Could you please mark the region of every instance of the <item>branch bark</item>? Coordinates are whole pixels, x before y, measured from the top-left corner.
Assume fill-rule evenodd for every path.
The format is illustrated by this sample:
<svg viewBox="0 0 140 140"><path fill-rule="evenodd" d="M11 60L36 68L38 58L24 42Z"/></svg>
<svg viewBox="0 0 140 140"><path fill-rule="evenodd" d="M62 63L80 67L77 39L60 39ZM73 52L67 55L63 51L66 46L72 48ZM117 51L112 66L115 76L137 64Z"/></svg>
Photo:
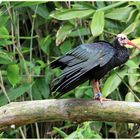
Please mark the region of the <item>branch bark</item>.
<svg viewBox="0 0 140 140"><path fill-rule="evenodd" d="M99 101L88 100L78 99L51 99L49 100L25 101L23 102L13 102L7 105L0 107L0 129L1 131L9 128L15 126L17 127L20 126L36 122L45 121L60 121L69 120L75 122L80 122L92 120L104 121L119 122L125 122L140 123L140 103L136 102L111 101L104 101L102 105Z"/></svg>

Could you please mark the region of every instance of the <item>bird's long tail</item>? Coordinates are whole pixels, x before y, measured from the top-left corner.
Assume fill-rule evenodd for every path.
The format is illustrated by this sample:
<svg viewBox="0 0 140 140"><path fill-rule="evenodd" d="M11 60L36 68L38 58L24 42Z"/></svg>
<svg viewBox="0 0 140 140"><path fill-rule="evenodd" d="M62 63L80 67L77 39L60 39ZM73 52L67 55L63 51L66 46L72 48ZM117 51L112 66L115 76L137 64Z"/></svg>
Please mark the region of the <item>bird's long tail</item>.
<svg viewBox="0 0 140 140"><path fill-rule="evenodd" d="M52 81L52 86L51 84L52 89L51 89L53 93L53 95L56 95L57 92L59 92L58 96L61 95L62 95L67 92L73 89L83 83L88 79L86 75L82 73L80 66L79 68L78 65L76 65L72 67L67 67L63 70L62 74L57 77L57 78Z"/></svg>

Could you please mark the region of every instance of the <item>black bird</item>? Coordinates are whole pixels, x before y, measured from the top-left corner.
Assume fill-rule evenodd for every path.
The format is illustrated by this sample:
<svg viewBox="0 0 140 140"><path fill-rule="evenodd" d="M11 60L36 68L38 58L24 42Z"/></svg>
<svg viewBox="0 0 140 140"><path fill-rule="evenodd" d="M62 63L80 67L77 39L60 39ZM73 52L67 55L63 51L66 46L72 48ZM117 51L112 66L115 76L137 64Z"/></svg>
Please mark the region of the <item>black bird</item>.
<svg viewBox="0 0 140 140"><path fill-rule="evenodd" d="M83 44L78 46L67 53L65 55L54 61L50 64L51 68L55 68L58 67L63 70L61 74L55 79L53 80L52 85L52 91L57 91L61 94L58 95L62 95L67 92L71 90L88 80L91 80L92 85L94 93L94 99L98 99L102 102L104 100L109 100L107 99L102 97L101 94L100 90L98 85L99 81L104 75L115 67L119 66L126 62L129 58L129 54L128 50L124 45L128 44L136 48L140 49L139 47L134 44L129 40L128 39L126 35L122 34L118 34L115 38L112 44L109 43L105 41L100 41L90 44Z"/></svg>

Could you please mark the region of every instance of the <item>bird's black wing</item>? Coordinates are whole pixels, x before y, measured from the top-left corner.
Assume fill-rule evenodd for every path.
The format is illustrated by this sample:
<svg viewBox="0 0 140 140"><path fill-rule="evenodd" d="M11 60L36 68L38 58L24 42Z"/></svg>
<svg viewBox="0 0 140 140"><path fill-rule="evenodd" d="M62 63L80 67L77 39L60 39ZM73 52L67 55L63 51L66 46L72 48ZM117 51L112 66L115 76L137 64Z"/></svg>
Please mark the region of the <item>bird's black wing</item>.
<svg viewBox="0 0 140 140"><path fill-rule="evenodd" d="M60 67L64 70L63 71L52 83L52 91L58 91L63 94L64 93L69 91L79 85L85 81L89 79L90 78L86 76L87 73L96 67L99 66L101 67L108 63L113 56L115 52L113 47L108 43L104 42L97 42L99 43L85 44L81 45L75 48L69 52L65 55L61 57L57 60L53 62L52 61L51 68Z"/></svg>

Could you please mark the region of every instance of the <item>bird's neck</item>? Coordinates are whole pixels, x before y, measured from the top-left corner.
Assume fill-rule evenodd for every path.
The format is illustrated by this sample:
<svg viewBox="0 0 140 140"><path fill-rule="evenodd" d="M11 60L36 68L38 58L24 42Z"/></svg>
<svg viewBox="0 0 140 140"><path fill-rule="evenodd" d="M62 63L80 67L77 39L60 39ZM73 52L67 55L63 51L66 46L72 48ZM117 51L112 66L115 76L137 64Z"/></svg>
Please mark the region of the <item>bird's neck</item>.
<svg viewBox="0 0 140 140"><path fill-rule="evenodd" d="M115 39L112 44L113 44L113 47L118 50L122 49L123 48L125 47L123 46L121 46L117 39Z"/></svg>

